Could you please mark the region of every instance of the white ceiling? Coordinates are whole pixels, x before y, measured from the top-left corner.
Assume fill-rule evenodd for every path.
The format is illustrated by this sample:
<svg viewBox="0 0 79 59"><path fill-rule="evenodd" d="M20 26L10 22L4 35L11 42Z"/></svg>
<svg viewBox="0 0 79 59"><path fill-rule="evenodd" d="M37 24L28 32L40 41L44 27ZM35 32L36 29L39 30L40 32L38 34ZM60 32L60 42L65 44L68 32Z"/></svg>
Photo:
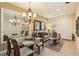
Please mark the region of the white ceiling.
<svg viewBox="0 0 79 59"><path fill-rule="evenodd" d="M69 14L75 13L77 4L79 3L75 2L72 2L68 4L65 4L65 2L31 2L31 7L32 11L45 17L49 17L50 18L59 16ZM27 2L10 2L10 3L22 8L26 9L27 11L29 3ZM56 9L60 9L59 10L57 13Z"/></svg>

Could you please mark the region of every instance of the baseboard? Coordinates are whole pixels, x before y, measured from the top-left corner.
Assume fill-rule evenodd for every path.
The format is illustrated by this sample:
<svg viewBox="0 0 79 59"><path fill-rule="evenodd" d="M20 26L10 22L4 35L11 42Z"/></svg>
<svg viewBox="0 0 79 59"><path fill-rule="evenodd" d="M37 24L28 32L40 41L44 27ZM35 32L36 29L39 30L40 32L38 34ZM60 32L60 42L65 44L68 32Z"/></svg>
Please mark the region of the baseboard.
<svg viewBox="0 0 79 59"><path fill-rule="evenodd" d="M62 40L73 41L69 39L66 39L62 38Z"/></svg>

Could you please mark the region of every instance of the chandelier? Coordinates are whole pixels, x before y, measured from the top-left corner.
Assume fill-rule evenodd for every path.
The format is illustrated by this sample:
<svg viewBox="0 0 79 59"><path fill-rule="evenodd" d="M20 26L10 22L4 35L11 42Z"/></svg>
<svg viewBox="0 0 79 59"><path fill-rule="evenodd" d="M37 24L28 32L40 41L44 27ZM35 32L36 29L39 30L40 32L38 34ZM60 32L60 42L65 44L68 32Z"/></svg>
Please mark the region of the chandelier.
<svg viewBox="0 0 79 59"><path fill-rule="evenodd" d="M20 20L16 18L18 17L14 16L12 20L11 18L10 21L12 24L12 25L16 25L15 26L20 24Z"/></svg>
<svg viewBox="0 0 79 59"><path fill-rule="evenodd" d="M33 13L30 6L31 4L31 2L29 2L29 10L28 8L27 13L23 13L22 15L25 22L29 21L29 23L36 18L36 13ZM26 21L26 19L27 19L27 20Z"/></svg>

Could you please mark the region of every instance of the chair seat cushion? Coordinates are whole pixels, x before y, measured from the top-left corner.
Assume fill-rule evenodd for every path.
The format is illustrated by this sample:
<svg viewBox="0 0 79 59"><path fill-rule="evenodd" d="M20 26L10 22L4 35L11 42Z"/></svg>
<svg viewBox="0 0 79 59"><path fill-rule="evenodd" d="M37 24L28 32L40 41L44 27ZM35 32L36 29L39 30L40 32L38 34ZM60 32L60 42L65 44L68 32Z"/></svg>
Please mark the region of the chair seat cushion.
<svg viewBox="0 0 79 59"><path fill-rule="evenodd" d="M20 47L23 47L23 44L18 43L19 48ZM11 44L11 48L13 48L12 42Z"/></svg>
<svg viewBox="0 0 79 59"><path fill-rule="evenodd" d="M24 47L20 49L20 52L21 56L27 56L33 53L33 50L30 49L26 47Z"/></svg>

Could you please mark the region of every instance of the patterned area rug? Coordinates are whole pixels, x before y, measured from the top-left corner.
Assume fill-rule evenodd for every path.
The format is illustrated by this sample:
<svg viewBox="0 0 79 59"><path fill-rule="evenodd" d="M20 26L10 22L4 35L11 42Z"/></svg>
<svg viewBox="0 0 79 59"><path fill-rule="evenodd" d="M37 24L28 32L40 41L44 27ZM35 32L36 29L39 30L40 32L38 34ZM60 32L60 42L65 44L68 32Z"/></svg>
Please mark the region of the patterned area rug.
<svg viewBox="0 0 79 59"><path fill-rule="evenodd" d="M55 44L57 45L53 44L50 44L49 41L45 43L45 47L46 47L52 50L59 52L61 50L63 43Z"/></svg>

